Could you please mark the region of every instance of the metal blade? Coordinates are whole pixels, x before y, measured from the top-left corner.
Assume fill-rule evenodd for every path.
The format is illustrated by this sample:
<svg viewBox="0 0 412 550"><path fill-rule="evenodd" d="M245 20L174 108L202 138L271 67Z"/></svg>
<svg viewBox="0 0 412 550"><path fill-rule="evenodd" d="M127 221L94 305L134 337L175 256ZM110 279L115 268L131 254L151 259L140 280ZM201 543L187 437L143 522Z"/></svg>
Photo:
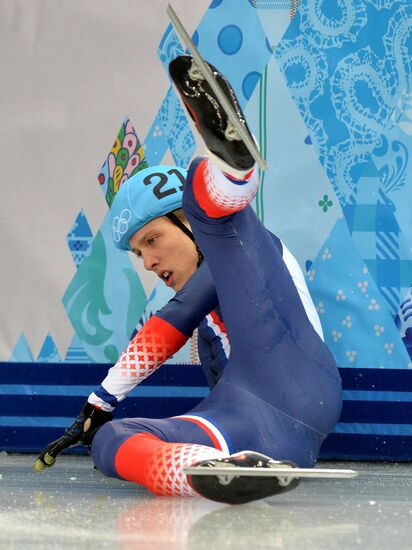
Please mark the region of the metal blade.
<svg viewBox="0 0 412 550"><path fill-rule="evenodd" d="M326 469L304 468L283 467L281 468L264 468L242 467L221 467L193 466L182 469L186 475L228 476L230 477L245 476L272 477L309 478L352 478L357 476L359 473L353 470L341 469Z"/></svg>
<svg viewBox="0 0 412 550"><path fill-rule="evenodd" d="M213 74L209 67L205 62L191 39L177 15L171 5L169 4L167 8L167 13L175 30L181 37L187 48L194 59L198 67L205 79L209 84L226 113L229 119L239 134L248 150L259 166L261 170L266 170L267 166L265 161L261 155L254 141L250 136L243 124L241 123L232 106L222 91Z"/></svg>

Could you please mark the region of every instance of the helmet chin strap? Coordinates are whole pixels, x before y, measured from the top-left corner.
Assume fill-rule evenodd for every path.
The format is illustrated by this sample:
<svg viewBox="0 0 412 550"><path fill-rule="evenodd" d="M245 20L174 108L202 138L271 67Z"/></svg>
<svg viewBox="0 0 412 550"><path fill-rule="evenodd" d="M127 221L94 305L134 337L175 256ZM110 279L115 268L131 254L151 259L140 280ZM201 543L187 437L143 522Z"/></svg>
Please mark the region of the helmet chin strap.
<svg viewBox="0 0 412 550"><path fill-rule="evenodd" d="M192 241L195 245L198 255L198 260L197 267L199 267L203 260L203 256L194 238L194 236L190 229L188 229L184 223L178 218L174 212L170 212L165 214L170 220L173 223L187 235Z"/></svg>

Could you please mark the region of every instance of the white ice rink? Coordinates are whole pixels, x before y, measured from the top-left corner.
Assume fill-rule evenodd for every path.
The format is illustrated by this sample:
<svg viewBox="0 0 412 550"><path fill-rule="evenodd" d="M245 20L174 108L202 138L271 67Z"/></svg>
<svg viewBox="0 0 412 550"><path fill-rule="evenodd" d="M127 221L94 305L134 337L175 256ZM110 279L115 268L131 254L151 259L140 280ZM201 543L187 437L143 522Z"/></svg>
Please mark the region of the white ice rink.
<svg viewBox="0 0 412 550"><path fill-rule="evenodd" d="M143 550L248 549L326 550L343 549L412 549L412 465L408 464L321 462L322 467L354 468L361 473L357 478L345 480L306 479L293 491L264 500L238 506L223 505L200 498L179 498L153 497L145 489L134 484L106 478L93 468L90 458L69 456L59 458L54 468L42 473L32 471L34 455L7 455L0 452L0 546L1 550L40 549L98 549L102 548Z"/></svg>

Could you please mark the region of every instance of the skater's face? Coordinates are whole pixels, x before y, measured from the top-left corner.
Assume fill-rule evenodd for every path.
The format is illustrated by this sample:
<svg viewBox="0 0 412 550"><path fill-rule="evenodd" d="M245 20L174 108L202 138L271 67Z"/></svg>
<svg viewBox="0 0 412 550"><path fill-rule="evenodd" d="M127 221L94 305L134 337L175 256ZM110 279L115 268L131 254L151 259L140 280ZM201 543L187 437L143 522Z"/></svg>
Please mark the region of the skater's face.
<svg viewBox="0 0 412 550"><path fill-rule="evenodd" d="M156 273L167 285L177 292L181 289L197 268L198 254L195 245L187 235L166 217L161 217L153 220L144 226L133 235L130 240L130 247L135 254L143 259L145 269ZM188 222L184 221L185 225L190 229Z"/></svg>

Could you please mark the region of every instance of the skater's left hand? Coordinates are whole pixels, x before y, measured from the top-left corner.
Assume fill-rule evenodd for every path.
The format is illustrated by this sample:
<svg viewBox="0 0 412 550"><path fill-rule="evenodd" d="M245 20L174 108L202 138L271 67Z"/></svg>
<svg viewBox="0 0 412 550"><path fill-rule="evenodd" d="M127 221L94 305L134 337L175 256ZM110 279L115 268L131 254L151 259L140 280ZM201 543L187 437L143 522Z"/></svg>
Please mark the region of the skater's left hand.
<svg viewBox="0 0 412 550"><path fill-rule="evenodd" d="M105 423L113 418L112 412L104 411L86 402L80 413L71 426L66 429L64 434L59 438L46 446L36 460L34 467L35 471L41 471L54 465L57 455L66 449L74 445L81 443L88 446L91 445L94 436L97 430Z"/></svg>

